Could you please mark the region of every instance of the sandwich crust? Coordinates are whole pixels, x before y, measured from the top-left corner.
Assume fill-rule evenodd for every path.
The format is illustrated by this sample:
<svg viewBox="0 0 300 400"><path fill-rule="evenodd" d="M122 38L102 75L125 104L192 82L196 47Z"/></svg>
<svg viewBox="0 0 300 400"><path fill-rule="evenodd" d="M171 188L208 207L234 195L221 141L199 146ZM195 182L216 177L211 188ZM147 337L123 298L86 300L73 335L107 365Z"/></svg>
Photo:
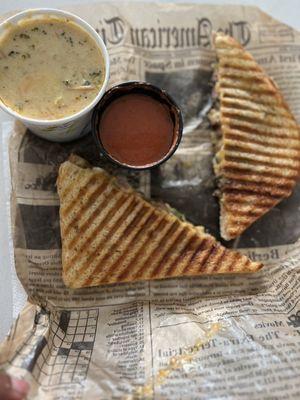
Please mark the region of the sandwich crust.
<svg viewBox="0 0 300 400"><path fill-rule="evenodd" d="M232 37L219 33L214 36L214 42L218 60L216 92L219 109L214 117L215 124L221 132L221 141L216 156L214 168L219 181L220 213L220 224L221 236L226 240L234 239L241 234L252 224L285 198L290 197L299 176L300 166L300 133L299 126L275 83L256 62L252 56Z"/></svg>

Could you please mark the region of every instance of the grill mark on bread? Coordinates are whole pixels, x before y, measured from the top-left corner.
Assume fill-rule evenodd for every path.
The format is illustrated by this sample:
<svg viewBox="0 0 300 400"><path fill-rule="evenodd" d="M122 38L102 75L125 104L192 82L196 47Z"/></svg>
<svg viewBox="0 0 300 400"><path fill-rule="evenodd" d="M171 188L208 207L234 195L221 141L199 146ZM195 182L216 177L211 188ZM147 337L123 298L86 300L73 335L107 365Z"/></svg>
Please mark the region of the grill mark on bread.
<svg viewBox="0 0 300 400"><path fill-rule="evenodd" d="M151 241L153 240L153 236L154 232L151 232L143 246L140 246L137 251L134 255L128 262L126 271L124 268L120 269L118 276L118 278L127 278L130 274L130 270L133 276L137 275L143 268L143 263L146 261L142 261L138 258L141 257L144 250L148 246L149 251L146 257L146 260L151 256L155 249L156 249L157 245L154 245L151 250ZM157 233L162 237L169 235L167 234L172 234L173 230L177 229L177 227L174 228L175 220L172 224L163 217L157 228ZM167 227L167 229L164 233L164 231ZM144 272L141 272L141 276L142 274Z"/></svg>
<svg viewBox="0 0 300 400"><path fill-rule="evenodd" d="M86 177L89 181L90 177L91 176L87 176L84 171L85 170L81 170L79 171L75 171L72 177L71 175L67 184L68 185L64 185L60 178L58 176L57 185L58 189L60 193L60 195L67 199L69 195L72 191L74 188L75 184L74 180L80 179L81 176Z"/></svg>
<svg viewBox="0 0 300 400"><path fill-rule="evenodd" d="M263 146L262 144L253 146L253 143L245 143L241 141L236 142L231 140L226 136L224 142L224 147L228 152L237 153L243 153L252 155L252 158L256 155L268 157L276 159L285 160L291 160L294 164L295 162L299 163L300 159L300 155L295 151L296 155L291 155L290 149L283 149L283 152L279 148L276 154L272 149L270 153L269 146Z"/></svg>
<svg viewBox="0 0 300 400"><path fill-rule="evenodd" d="M242 258L241 254L237 253L232 257L232 258L231 262L228 268L229 271L232 271L235 265L235 263L237 260Z"/></svg>
<svg viewBox="0 0 300 400"><path fill-rule="evenodd" d="M201 239L198 245L196 247L191 255L189 262L185 267L183 271L183 275L184 274L186 273L188 268L192 268L194 272L194 268L197 264L194 262L196 257L199 252L205 251L205 247L209 241L208 237L205 237ZM197 271L199 271L199 266L201 269L202 265L203 264L199 264Z"/></svg>
<svg viewBox="0 0 300 400"><path fill-rule="evenodd" d="M97 246L93 252L89 254L85 262L81 268L81 270L88 268L90 263L97 254L102 247L102 246L107 244L106 242L110 242L109 238L112 238L114 233L120 228L122 228L121 224L132 212L137 206L141 208L141 204L138 205L135 198L127 198L128 203L124 202L123 204L126 204L126 207L114 222L107 232L106 236L102 236L101 241L97 242ZM113 210L110 211L109 215L110 220L113 216L113 211L116 215L116 211L120 211L117 209ZM79 260L83 257L79 256L78 259ZM90 244L92 241L92 239L89 239Z"/></svg>
<svg viewBox="0 0 300 400"><path fill-rule="evenodd" d="M247 62L245 64L241 63L241 59L233 59L225 56L219 63L220 68L227 68L235 69L239 71L251 71L255 72L257 71L257 67L255 63L251 60L247 60ZM242 60L243 62L246 60Z"/></svg>
<svg viewBox="0 0 300 400"><path fill-rule="evenodd" d="M241 221L239 217L246 217L250 215L250 216L255 217L259 217L259 216L264 214L265 213L269 210L269 207L260 207L258 206L254 208L249 205L247 209L237 208L236 209L236 205L232 205L230 204L226 206L226 209L230 211L234 214L233 218L238 221Z"/></svg>
<svg viewBox="0 0 300 400"><path fill-rule="evenodd" d="M251 262L248 258L245 262L245 268L246 268L250 270L250 268L249 268L251 264Z"/></svg>
<svg viewBox="0 0 300 400"><path fill-rule="evenodd" d="M80 197L84 195L84 193L88 190L86 189L94 184L95 184L96 180L94 176L90 177L85 185L78 190L78 192L77 196ZM62 210L62 216L65 217L67 216L76 205L77 203L77 198L74 198L73 201L70 202L67 207ZM74 185L75 187L75 184Z"/></svg>
<svg viewBox="0 0 300 400"><path fill-rule="evenodd" d="M92 213L82 225L76 225L76 230L75 228L76 233L70 241L69 239L69 247L68 245L69 250L70 250L75 247L76 247L78 242L86 232L91 225L92 223L102 210L102 214L103 212L109 203L109 197L104 197L103 201L100 202ZM113 195L115 194L119 196L121 196L117 194L117 191L112 188L108 188L111 189L110 194ZM69 229L70 231L74 224L70 224L66 227L71 229ZM69 234L69 233L66 228L66 230L65 234ZM83 215L82 214L80 219L82 219Z"/></svg>
<svg viewBox="0 0 300 400"><path fill-rule="evenodd" d="M290 163L285 162L277 163L274 162L266 159L262 160L258 158L254 159L248 156L254 153L250 153L244 152L239 154L236 152L229 152L228 150L225 157L226 161L239 164L240 165L244 163L248 165L254 165L254 166L258 165L267 167L278 168L286 168L286 170L297 171L299 171L299 165L294 165ZM273 158L269 155L265 157L267 158L268 157ZM288 161L292 161L294 160L290 160ZM283 174L280 176L284 176ZM276 160L276 157L272 157L275 158Z"/></svg>
<svg viewBox="0 0 300 400"><path fill-rule="evenodd" d="M245 204L245 197L246 195L249 200L249 204L253 204L253 203L261 205L263 207L269 207L273 204L274 200L274 196L270 195L260 194L262 193L256 193L252 191L248 190L249 191L236 190L236 194L235 192L224 189L224 197L225 195L227 201L232 203L233 204L238 204L248 206L248 204ZM279 199L283 196L282 195L278 195L278 199Z"/></svg>
<svg viewBox="0 0 300 400"><path fill-rule="evenodd" d="M176 248L176 247L180 242L180 241L184 239L186 234L188 233L187 227L183 227L182 229L179 228L177 232L179 232L175 237L175 238L169 245L166 252L161 255L160 258L159 264L153 269L151 275L147 275L150 277L154 277L160 274L160 272L163 267L164 263L168 262L171 255ZM150 263L150 265L152 264L154 263Z"/></svg>
<svg viewBox="0 0 300 400"><path fill-rule="evenodd" d="M286 109L280 108L274 105L272 109L261 102L255 102L249 98L233 97L229 96L222 96L222 104L228 109L243 110L255 112L264 112L268 116L276 116L281 115L289 118L290 116Z"/></svg>
<svg viewBox="0 0 300 400"><path fill-rule="evenodd" d="M176 259L177 259L178 255L184 257L186 254L186 249L185 251L187 245L190 241L193 236L193 234L188 226L186 226L183 232L178 236L165 256L165 263L163 258L161 259L159 264L156 268L156 273L167 276L174 276L175 271L170 270L170 267ZM178 263L175 267L179 267ZM155 276L153 270L153 277Z"/></svg>
<svg viewBox="0 0 300 400"><path fill-rule="evenodd" d="M107 250L106 253L99 259L98 259L93 271L92 272L90 277L85 281L85 285L89 285L93 280L95 276L97 276L102 265L105 265L105 261L111 256L111 253L117 250L117 248L120 244L126 237L128 235L135 229L137 223L142 220L145 215L148 211L149 213L149 208L145 206L138 211L138 212L133 219L125 229L122 235L120 235L116 242L111 245L109 253ZM132 244L133 241L138 232L137 232L134 237L130 240L129 244ZM107 273L111 272L111 267L107 269ZM150 214L149 217L151 215L151 211L150 210ZM141 230L143 227L142 225Z"/></svg>
<svg viewBox="0 0 300 400"><path fill-rule="evenodd" d="M294 134L283 132L285 131L282 127L279 129L274 127L271 129L266 126L262 126L258 124L251 124L247 121L244 122L235 120L228 120L228 119L224 121L225 128L227 128L238 131L242 133L249 133L254 135L258 135L259 137L267 139L269 138L277 140L278 139L284 139L284 140L288 139L294 141L298 144L299 138L299 130L293 128ZM298 145L296 148L298 149Z"/></svg>
<svg viewBox="0 0 300 400"><path fill-rule="evenodd" d="M202 266L204 266L200 269L203 270L204 270L205 266L207 269L207 262L211 254L215 252L215 249L217 245L217 243L212 243L208 249L207 248L207 253L204 255L202 260L201 261Z"/></svg>
<svg viewBox="0 0 300 400"><path fill-rule="evenodd" d="M278 106L278 103L276 99L273 95L263 95L257 96L256 94L252 94L244 90L240 90L235 88L234 89L229 87L225 89L223 86L221 94L220 92L219 96L222 101L233 100L233 99L238 100L242 102L247 101L251 101L256 103L257 104L267 106ZM284 110L286 110L285 107Z"/></svg>
<svg viewBox="0 0 300 400"><path fill-rule="evenodd" d="M227 86L228 84L232 88L236 88L250 92L257 93L261 93L265 95L272 95L276 94L275 88L267 82L261 78L261 71L259 71L251 77L244 76L242 75L243 71L241 71L241 75L238 78L235 76L226 75L226 72L224 68L219 68L219 75L221 76L221 80L217 84Z"/></svg>
<svg viewBox="0 0 300 400"><path fill-rule="evenodd" d="M241 85L240 82L233 81L224 83L226 82L219 83L220 88L223 89L233 89L233 88L253 94L254 96L257 95L270 96L274 95L274 91L273 89L269 89L263 88L265 89L255 87L248 85L250 86Z"/></svg>
<svg viewBox="0 0 300 400"><path fill-rule="evenodd" d="M64 232L65 235L69 235L70 231L74 226L79 219L79 212L81 215L81 220L83 215L84 215L91 205L91 204L95 202L98 197L107 189L107 183L103 181L102 185L98 186L95 190L96 191L92 192L87 200L82 206L82 207L64 227L65 231ZM78 201L78 196L73 200L72 204L76 205ZM64 214L63 212L62 216L66 219L68 218L69 214ZM116 192L117 191L112 188L108 188L112 191Z"/></svg>
<svg viewBox="0 0 300 400"><path fill-rule="evenodd" d="M248 175L244 173L250 171L243 171L232 170L232 168L226 168L226 179L228 179L228 181L238 181L251 184L255 184L259 179L261 183L262 183L266 185L271 186L275 189L279 187L281 187L278 189L281 189L285 188L290 191L294 186L294 184L293 179L289 179L287 183L287 179L284 178L286 177L281 177L285 182L283 182L277 185L274 184L274 176L266 176L252 173ZM280 177L276 177L276 179L280 178Z"/></svg>
<svg viewBox="0 0 300 400"><path fill-rule="evenodd" d="M150 272L150 268L153 262L162 257L161 249L167 250L170 245L178 235L183 229L180 225L179 221L175 221L168 224L169 228L166 234L162 237L160 241L156 243L151 249L151 251L147 255L145 259L141 260L141 262L136 266L131 263L133 270L133 276L138 279L146 275L152 276L148 273Z"/></svg>
<svg viewBox="0 0 300 400"><path fill-rule="evenodd" d="M144 249L145 245L138 250L133 259L131 259L130 263L127 267L127 269L120 272L118 278L122 280L127 278L131 271L131 276L137 279L138 277L143 275L143 271L144 265L150 257L154 255L157 248L161 243L153 246L150 237L149 240L145 243L150 244L148 248L149 252L144 260L140 259L141 254L145 251ZM165 219L160 222L160 229L157 229L157 236L161 235L162 235L162 242L168 240L168 235L172 235L172 233L179 227L179 222L175 221L171 222ZM162 233L166 227L167 229L163 235Z"/></svg>
<svg viewBox="0 0 300 400"><path fill-rule="evenodd" d="M223 106L221 114L221 120L223 117L229 119L233 123L242 124L242 127L247 122L252 125L262 127L262 129L266 129L266 125L270 130L270 128L281 129L286 129L286 126L295 131L298 132L298 128L294 121L286 118L285 123L287 124L277 123L273 120L275 119L270 117L266 119L266 114L265 118L260 114L264 113L257 113L256 115L250 116L248 111L248 115L238 113L239 109L236 113L233 109L228 109ZM288 125L288 121L293 123Z"/></svg>
<svg viewBox="0 0 300 400"><path fill-rule="evenodd" d="M245 75L246 70L238 70L237 68L237 73L235 74L233 70L229 71L228 71L223 67L220 68L220 73L222 77L230 81L234 81L238 78L239 83L243 84L244 82L245 87L249 88L249 83L252 87L252 84L259 85L261 84L262 86L266 87L266 83L265 82L262 78L261 76L257 76L258 71L254 74Z"/></svg>
<svg viewBox="0 0 300 400"><path fill-rule="evenodd" d="M122 205L126 204L125 212L133 209L136 204L133 198L128 198L121 194L117 201L112 208L109 209L109 210L102 220L95 225L93 229L88 236L76 250L80 254L76 254L70 259L70 263L75 262L79 262L83 256L83 252L84 248L88 245L90 246L97 238L97 232L102 230L105 226L111 219L114 215L119 210ZM88 256L88 260L90 260L92 255L94 256L98 251L98 247ZM107 238L102 238L101 243ZM80 235L79 238L80 238L84 235ZM125 202L129 200L128 204ZM73 249L76 247L74 245Z"/></svg>
<svg viewBox="0 0 300 400"><path fill-rule="evenodd" d="M290 138L282 136L272 137L264 136L257 132L255 133L234 129L230 127L223 127L225 137L225 141L230 140L230 139L239 141L242 145L242 143L248 144L249 143L262 146L263 144L267 144L269 149L277 150L278 146L278 139L281 140L286 141L286 139L289 139L290 143L288 143L286 147L286 151L292 150L294 152L300 153L300 146L291 146L291 142L297 142L297 139ZM270 139L274 139L271 143ZM276 143L277 140L277 145Z"/></svg>
<svg viewBox="0 0 300 400"><path fill-rule="evenodd" d="M72 267L73 263L77 263L84 253L85 247L92 241L95 236L97 230L102 228L106 224L110 217L114 212L114 207L119 206L124 202L124 196L120 195L117 201L107 214L103 216L103 217L94 228L90 234L83 242L78 248L78 243L83 236L83 233L81 232L76 236L74 238L71 242L66 244L65 255L66 255L70 252L75 252L72 257L69 257L68 263L65 265L64 270L65 276ZM107 204L109 201L109 197L106 200ZM75 276L79 275L75 272ZM80 270L80 265L79 268Z"/></svg>
<svg viewBox="0 0 300 400"><path fill-rule="evenodd" d="M218 253L215 258L214 260L214 264L211 270L209 271L212 273L216 273L218 271L219 267L222 263L222 261L224 258L226 254L226 249L222 247L220 247Z"/></svg>
<svg viewBox="0 0 300 400"><path fill-rule="evenodd" d="M258 182L256 181L252 182L248 182L244 180L236 179L230 182L226 182L222 187L224 193L229 192L227 193L234 192L238 192L242 195L253 194L266 196L271 198L282 197L283 194L289 192L291 189L291 185L284 182L280 185L274 186L273 184L267 185L263 182Z"/></svg>
<svg viewBox="0 0 300 400"><path fill-rule="evenodd" d="M165 273L170 276L175 275L180 265L181 265L181 271L180 271L183 275L184 270L186 274L185 268L188 264L189 266L189 262L193 254L192 252L187 258L187 254L190 247L193 246L194 242L196 242L200 239L196 235L192 235L188 241L185 245L183 249L176 257L172 262L171 264ZM182 264L184 261L185 259L185 263L183 267Z"/></svg>
<svg viewBox="0 0 300 400"><path fill-rule="evenodd" d="M125 247L119 256L113 262L110 266L109 271L103 276L102 281L104 282L111 277L113 277L116 272L117 265L120 261L120 257L124 260L128 260L128 251L135 249L135 252L139 250L143 246L144 242L139 242L140 237L142 236L144 232L148 230L152 227L157 223L161 222L158 215L155 214L153 209L148 216L144 224L140 226L136 233L127 243ZM120 236L120 241L124 240ZM133 242L135 245L131 246Z"/></svg>
<svg viewBox="0 0 300 400"><path fill-rule="evenodd" d="M210 252L208 257L206 260L207 269L210 273L212 268L213 268L214 262L218 257L220 253L219 251L221 247L219 244L217 244L212 247L212 251Z"/></svg>
<svg viewBox="0 0 300 400"><path fill-rule="evenodd" d="M255 82L257 80L265 84L264 76L264 73L256 68L241 68L240 69L238 65L232 66L227 63L227 65L225 65L221 63L219 63L219 72L222 77L224 77L234 79L250 80L254 79Z"/></svg>
<svg viewBox="0 0 300 400"><path fill-rule="evenodd" d="M124 267L124 263L123 263L118 267L117 272L116 274L114 270L113 278L116 282L120 277L120 275L124 274L125 279L130 273L130 269L129 271L131 265L137 265L139 258L144 251L148 244L150 247L151 241L153 238L153 233L152 231L145 240L144 243L140 243L135 249L135 253L130 255L126 260L124 260L126 268ZM165 218L161 218L163 219L157 221L159 221L159 223L157 227L157 231L158 233L161 229L163 231L168 225L168 220L167 222Z"/></svg>
<svg viewBox="0 0 300 400"><path fill-rule="evenodd" d="M249 164L244 165L244 164L226 161L223 165L222 169L225 173L229 173L238 175L243 174L248 174L244 176L242 180L251 180L254 176L258 178L263 177L274 179L283 178L287 181L293 184L294 180L297 176L296 172L292 174L290 173L286 176L280 171L278 167L272 167L272 172L271 169L265 170L251 169ZM279 170L278 172L275 172L275 170ZM277 185L274 183L275 187Z"/></svg>
<svg viewBox="0 0 300 400"><path fill-rule="evenodd" d="M258 127L260 129L269 133L273 130L280 129L285 130L288 128L297 132L298 132L298 127L293 119L284 115L272 114L262 110L237 109L232 107L228 107L223 104L221 114L221 121L224 120L224 124L229 119L234 123L236 122L245 126L245 124Z"/></svg>
<svg viewBox="0 0 300 400"><path fill-rule="evenodd" d="M181 235L185 233L185 227L181 226L179 222L173 225L171 230L168 233L155 247L145 260L144 259L142 270L140 267L138 272L135 275L136 278L146 277L150 278L155 276L154 272L157 267L158 262L160 266L160 261L164 258L166 254L168 254L169 250ZM155 260L156 267L152 268Z"/></svg>

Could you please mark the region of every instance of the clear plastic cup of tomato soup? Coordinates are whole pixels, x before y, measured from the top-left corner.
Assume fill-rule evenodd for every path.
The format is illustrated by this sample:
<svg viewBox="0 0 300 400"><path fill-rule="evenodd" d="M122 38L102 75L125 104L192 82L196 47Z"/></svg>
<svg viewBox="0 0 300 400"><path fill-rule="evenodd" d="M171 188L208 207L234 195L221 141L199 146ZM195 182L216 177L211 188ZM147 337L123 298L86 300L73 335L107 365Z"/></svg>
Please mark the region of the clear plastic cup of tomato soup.
<svg viewBox="0 0 300 400"><path fill-rule="evenodd" d="M109 78L109 60L106 48L101 38L89 24L80 18L68 12L55 9L42 8L23 11L9 18L0 24L0 107L19 120L33 132L39 136L52 141L69 141L79 137L84 134L84 128L89 124L92 110L104 94Z"/></svg>
<svg viewBox="0 0 300 400"><path fill-rule="evenodd" d="M127 82L109 89L95 108L92 119L92 130L95 141L101 154L119 166L137 170L149 169L157 166L169 159L176 150L181 140L183 124L181 111L170 95L163 90L146 82Z"/></svg>

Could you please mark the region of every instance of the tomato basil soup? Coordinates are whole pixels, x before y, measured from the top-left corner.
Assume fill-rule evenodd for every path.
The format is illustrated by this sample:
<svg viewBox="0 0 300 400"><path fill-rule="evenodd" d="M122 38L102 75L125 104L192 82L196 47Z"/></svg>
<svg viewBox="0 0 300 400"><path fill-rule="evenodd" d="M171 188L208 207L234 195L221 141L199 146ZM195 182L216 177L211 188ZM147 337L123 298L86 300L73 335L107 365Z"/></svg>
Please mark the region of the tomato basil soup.
<svg viewBox="0 0 300 400"><path fill-rule="evenodd" d="M103 83L105 76L104 60L101 51L94 39L76 23L64 18L46 18L21 20L17 25L12 25L0 39L0 99L5 105L23 116L36 119L51 120L58 119L75 114L92 102L97 95Z"/></svg>

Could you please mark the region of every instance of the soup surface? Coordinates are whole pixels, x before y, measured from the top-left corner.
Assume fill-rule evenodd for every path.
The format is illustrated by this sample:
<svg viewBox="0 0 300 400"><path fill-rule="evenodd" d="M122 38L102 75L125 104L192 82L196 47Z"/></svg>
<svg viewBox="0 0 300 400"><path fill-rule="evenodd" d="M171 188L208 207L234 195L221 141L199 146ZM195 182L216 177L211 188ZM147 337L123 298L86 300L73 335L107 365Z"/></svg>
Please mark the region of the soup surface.
<svg viewBox="0 0 300 400"><path fill-rule="evenodd" d="M23 20L16 25L11 26L0 39L0 100L6 105L21 115L36 119L50 120L62 118L76 113L87 106L97 95L103 83L105 75L104 62L101 50L93 38L77 24L67 19L45 17L40 19L29 19Z"/></svg>

